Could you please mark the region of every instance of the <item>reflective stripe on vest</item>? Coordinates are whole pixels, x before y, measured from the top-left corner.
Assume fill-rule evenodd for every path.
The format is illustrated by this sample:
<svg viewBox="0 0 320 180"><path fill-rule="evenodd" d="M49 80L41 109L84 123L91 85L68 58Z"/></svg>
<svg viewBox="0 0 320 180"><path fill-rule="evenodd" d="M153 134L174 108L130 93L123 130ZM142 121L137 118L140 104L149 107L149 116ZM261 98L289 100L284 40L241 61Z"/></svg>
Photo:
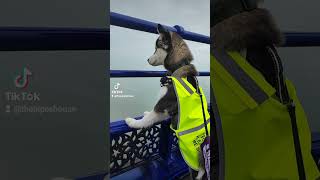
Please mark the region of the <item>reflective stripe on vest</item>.
<svg viewBox="0 0 320 180"><path fill-rule="evenodd" d="M242 88L246 90L255 101L259 104L263 103L263 102L269 98L268 96L246 73L224 50L220 50L222 51L214 51L213 55L214 55L216 59L237 81L242 87Z"/></svg>
<svg viewBox="0 0 320 180"><path fill-rule="evenodd" d="M178 136L183 136L183 135L191 133L199 130L205 127L204 123L203 125L202 123L201 125L184 131L178 133ZM207 125L210 123L210 119L209 118L206 122L206 126Z"/></svg>
<svg viewBox="0 0 320 180"><path fill-rule="evenodd" d="M181 78L176 78L176 80L178 80L185 89L191 94L192 94L195 92L192 90L191 89Z"/></svg>
<svg viewBox="0 0 320 180"><path fill-rule="evenodd" d="M234 92L251 110L264 102L270 98L276 91L265 79L261 73L255 69L237 52L227 52L223 50L215 50L212 54L214 59L212 62L211 66L215 67L214 74L219 76Z"/></svg>

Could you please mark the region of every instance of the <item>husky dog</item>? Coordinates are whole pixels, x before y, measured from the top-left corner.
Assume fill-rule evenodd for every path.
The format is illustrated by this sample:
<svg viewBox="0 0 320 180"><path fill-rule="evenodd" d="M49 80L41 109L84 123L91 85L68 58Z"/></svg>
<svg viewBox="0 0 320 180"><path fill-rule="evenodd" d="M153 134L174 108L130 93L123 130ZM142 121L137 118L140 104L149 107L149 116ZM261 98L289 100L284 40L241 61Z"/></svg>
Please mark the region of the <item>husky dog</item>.
<svg viewBox="0 0 320 180"><path fill-rule="evenodd" d="M148 59L148 63L153 66L158 66L162 65L166 68L168 76L172 76L182 78L182 77L187 78L188 82L191 83L197 90L197 81L195 77L198 73L194 65L190 64L193 59L191 52L182 37L176 33L166 30L163 26L159 24L157 30L159 34L159 38L156 40L155 47L155 51L153 55ZM177 99L173 85L169 83L161 87L160 92L160 99L156 104L151 112L144 112L144 117L140 120L136 120L132 118L126 118L126 122L130 127L135 128L146 128L151 126L154 124L167 119L170 116L172 120L171 123L174 129L177 129L178 115L178 104ZM200 167L196 179L201 179L205 172L203 166L204 168L204 163L202 158L201 151L199 151Z"/></svg>

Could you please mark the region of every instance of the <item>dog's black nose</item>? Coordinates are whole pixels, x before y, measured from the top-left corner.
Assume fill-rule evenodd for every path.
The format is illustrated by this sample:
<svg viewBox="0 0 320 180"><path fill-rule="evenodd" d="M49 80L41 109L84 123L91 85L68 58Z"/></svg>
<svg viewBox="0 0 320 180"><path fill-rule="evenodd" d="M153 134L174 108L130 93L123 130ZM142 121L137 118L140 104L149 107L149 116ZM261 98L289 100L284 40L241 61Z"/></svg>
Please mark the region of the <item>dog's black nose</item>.
<svg viewBox="0 0 320 180"><path fill-rule="evenodd" d="M149 58L147 61L149 62Z"/></svg>

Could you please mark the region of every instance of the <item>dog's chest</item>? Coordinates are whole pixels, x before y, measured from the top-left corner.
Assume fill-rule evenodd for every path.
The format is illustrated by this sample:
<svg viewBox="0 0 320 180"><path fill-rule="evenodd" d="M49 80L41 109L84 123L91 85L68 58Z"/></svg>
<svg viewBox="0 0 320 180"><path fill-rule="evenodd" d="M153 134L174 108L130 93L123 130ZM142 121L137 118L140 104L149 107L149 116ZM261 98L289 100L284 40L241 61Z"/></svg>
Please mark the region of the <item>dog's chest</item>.
<svg viewBox="0 0 320 180"><path fill-rule="evenodd" d="M168 91L168 90L167 86L162 86L160 89L159 95L159 99L160 99L166 95Z"/></svg>

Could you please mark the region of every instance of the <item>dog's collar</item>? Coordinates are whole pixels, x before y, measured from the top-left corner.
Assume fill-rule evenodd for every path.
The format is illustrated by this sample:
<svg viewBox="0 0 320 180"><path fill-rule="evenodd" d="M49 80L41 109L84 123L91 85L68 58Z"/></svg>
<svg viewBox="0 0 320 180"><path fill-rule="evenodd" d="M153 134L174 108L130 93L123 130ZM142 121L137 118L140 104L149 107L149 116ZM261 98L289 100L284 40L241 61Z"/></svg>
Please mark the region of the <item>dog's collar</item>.
<svg viewBox="0 0 320 180"><path fill-rule="evenodd" d="M172 84L172 79L166 76L165 76L161 78L160 81L160 85L161 87L165 86L169 86L167 85Z"/></svg>
<svg viewBox="0 0 320 180"><path fill-rule="evenodd" d="M172 82L171 78L166 77L168 76L172 76L173 73L177 71L184 66L189 65L190 65L190 62L186 60L184 60L180 63L176 65L179 65L176 67L178 67L174 72L168 71L166 72L165 76L160 79L160 85L161 87L166 86L170 84L172 84Z"/></svg>

